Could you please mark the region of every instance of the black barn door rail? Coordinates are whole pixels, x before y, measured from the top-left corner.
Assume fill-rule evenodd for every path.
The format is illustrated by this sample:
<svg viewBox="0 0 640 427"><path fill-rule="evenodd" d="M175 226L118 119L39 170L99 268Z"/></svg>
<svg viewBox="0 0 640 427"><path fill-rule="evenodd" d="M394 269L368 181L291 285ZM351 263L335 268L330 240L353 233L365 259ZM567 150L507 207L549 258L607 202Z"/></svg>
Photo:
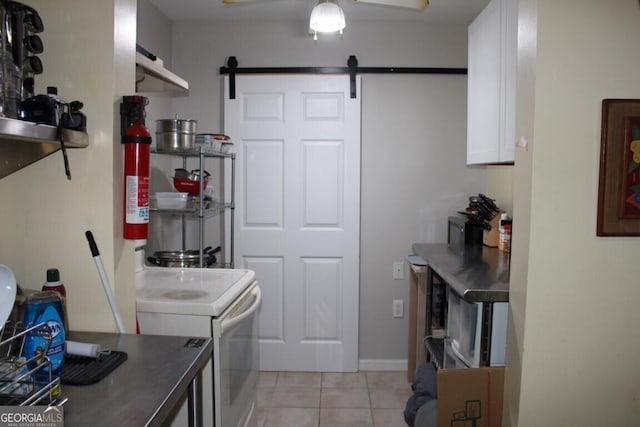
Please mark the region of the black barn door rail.
<svg viewBox="0 0 640 427"><path fill-rule="evenodd" d="M356 98L356 94L355 75L360 74L445 74L467 75L467 68L399 67L358 67L358 62L356 56L352 55L348 59L346 67L335 66L315 67L262 67L238 68L238 62L235 56L230 56L227 62L227 66L220 67L220 74L230 76L229 82L229 86L230 99L235 99L235 76L238 74L349 74L350 78L350 86L351 98Z"/></svg>

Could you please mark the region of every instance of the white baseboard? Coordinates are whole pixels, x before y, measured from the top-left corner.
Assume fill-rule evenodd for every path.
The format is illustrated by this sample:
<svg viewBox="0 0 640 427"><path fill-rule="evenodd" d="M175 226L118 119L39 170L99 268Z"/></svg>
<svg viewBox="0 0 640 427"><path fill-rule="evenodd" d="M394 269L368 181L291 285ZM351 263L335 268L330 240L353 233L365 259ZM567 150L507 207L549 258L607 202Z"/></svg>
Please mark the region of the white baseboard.
<svg viewBox="0 0 640 427"><path fill-rule="evenodd" d="M359 359L359 371L406 371L408 366L407 359Z"/></svg>

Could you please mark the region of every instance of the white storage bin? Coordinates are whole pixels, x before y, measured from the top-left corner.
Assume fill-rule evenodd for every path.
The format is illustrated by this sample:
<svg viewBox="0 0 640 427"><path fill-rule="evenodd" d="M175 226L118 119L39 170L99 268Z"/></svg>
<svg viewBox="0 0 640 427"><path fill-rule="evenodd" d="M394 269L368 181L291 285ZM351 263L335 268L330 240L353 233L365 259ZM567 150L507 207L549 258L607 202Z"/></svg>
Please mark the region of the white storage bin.
<svg viewBox="0 0 640 427"><path fill-rule="evenodd" d="M153 196L151 196L152 209L155 200L155 207L159 209L174 209L178 210L182 209L186 209L187 205L188 197L188 193L184 192L158 192Z"/></svg>

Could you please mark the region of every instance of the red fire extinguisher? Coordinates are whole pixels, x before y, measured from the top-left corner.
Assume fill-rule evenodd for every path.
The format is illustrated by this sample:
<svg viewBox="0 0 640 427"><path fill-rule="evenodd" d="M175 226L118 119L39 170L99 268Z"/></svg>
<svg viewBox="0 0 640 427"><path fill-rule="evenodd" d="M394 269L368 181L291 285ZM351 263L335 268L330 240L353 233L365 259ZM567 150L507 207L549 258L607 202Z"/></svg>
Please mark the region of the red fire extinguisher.
<svg viewBox="0 0 640 427"><path fill-rule="evenodd" d="M141 96L124 96L121 105L121 141L124 146L124 229L123 234L125 239L148 239L149 206L150 145L152 141L151 135L145 125L145 107L148 103L148 98Z"/></svg>

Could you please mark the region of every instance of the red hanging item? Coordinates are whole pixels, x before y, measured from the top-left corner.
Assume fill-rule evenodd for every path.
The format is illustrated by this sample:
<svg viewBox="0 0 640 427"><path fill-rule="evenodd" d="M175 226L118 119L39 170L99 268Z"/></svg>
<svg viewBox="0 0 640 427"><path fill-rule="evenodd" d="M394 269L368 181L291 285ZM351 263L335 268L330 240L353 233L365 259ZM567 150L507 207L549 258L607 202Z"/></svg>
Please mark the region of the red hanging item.
<svg viewBox="0 0 640 427"><path fill-rule="evenodd" d="M121 105L121 141L124 146L124 215L123 238L128 239L147 239L148 235L149 207L150 146L152 141L151 135L145 125L145 107L148 103L148 98L141 96L124 96Z"/></svg>

